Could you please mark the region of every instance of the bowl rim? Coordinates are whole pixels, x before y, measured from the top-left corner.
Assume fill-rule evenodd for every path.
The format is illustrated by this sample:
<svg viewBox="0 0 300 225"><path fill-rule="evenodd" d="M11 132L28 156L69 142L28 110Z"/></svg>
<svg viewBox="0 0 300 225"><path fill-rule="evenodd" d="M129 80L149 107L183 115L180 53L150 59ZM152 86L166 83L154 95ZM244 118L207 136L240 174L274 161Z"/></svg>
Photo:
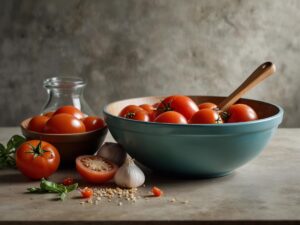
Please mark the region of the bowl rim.
<svg viewBox="0 0 300 225"><path fill-rule="evenodd" d="M240 98L243 100L248 100L255 101L261 103L268 104L274 106L278 109L278 112L272 116L265 118L252 121L244 122L227 123L217 124L185 124L163 123L159 123L148 121L149 122L134 120L117 116L112 114L108 112L108 107L113 104L124 101L128 100L132 100L141 98L154 97L165 97L163 96L144 96L142 97L138 97L126 99L124 99L116 101L106 104L103 110L103 112L105 116L109 116L120 120L125 121L131 122L135 124L150 124L156 126L164 126L168 125L172 127L234 127L244 125L256 124L265 122L278 118L282 117L284 112L283 108L278 105L271 103L254 99L244 98ZM217 96L203 95L203 97L227 97L225 96ZM196 96L194 95L187 95L190 96Z"/></svg>

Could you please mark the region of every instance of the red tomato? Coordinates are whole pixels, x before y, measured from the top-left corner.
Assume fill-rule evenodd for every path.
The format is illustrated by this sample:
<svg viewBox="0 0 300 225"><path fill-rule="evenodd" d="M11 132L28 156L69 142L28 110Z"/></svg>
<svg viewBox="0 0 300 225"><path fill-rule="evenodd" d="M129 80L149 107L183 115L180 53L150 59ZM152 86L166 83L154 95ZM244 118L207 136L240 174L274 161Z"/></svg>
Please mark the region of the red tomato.
<svg viewBox="0 0 300 225"><path fill-rule="evenodd" d="M89 116L83 119L84 126L85 124L86 131L91 131L103 128L105 126L105 122L101 118L93 116Z"/></svg>
<svg viewBox="0 0 300 225"><path fill-rule="evenodd" d="M45 112L47 113L43 113L43 116L50 117L48 118L53 117L51 116L55 113L53 112Z"/></svg>
<svg viewBox="0 0 300 225"><path fill-rule="evenodd" d="M155 197L161 197L159 196L163 195L163 191L157 187L154 186L151 191Z"/></svg>
<svg viewBox="0 0 300 225"><path fill-rule="evenodd" d="M84 115L80 110L73 106L69 105L70 106L63 106L59 108L55 111L53 115L55 115L63 113L69 114L78 119L83 119L84 117Z"/></svg>
<svg viewBox="0 0 300 225"><path fill-rule="evenodd" d="M131 112L133 113L129 113L124 117L126 118L136 120L143 121L147 122L150 121L150 118L147 111L143 110L139 110L141 111Z"/></svg>
<svg viewBox="0 0 300 225"><path fill-rule="evenodd" d="M148 112L149 118L150 121L154 121L154 118L155 120L157 114L156 109L157 108L152 105L148 104L143 104L138 107L140 107L144 109L144 110Z"/></svg>
<svg viewBox="0 0 300 225"><path fill-rule="evenodd" d="M164 99L159 105L157 109L159 113L160 113L168 111L175 111L182 114L188 121L191 117L192 117L194 113L196 113L199 109L195 102L190 98L186 96L183 96L178 95L174 96L170 96Z"/></svg>
<svg viewBox="0 0 300 225"><path fill-rule="evenodd" d="M112 179L114 176L118 168L115 164L107 160L100 156L90 155L84 155L76 158L76 168L78 172L83 178L89 182L94 183L103 183L108 181Z"/></svg>
<svg viewBox="0 0 300 225"><path fill-rule="evenodd" d="M67 186L74 184L74 179L72 177L68 177L64 179L63 182L64 185Z"/></svg>
<svg viewBox="0 0 300 225"><path fill-rule="evenodd" d="M90 188L86 187L82 189L80 189L81 194L83 198L91 198L93 195L93 190Z"/></svg>
<svg viewBox="0 0 300 225"><path fill-rule="evenodd" d="M159 107L160 102L158 102L152 105L154 109L157 109L158 105Z"/></svg>
<svg viewBox="0 0 300 225"><path fill-rule="evenodd" d="M29 123L27 128L32 131L39 132L43 132L44 128L46 124L49 119L49 117L45 116L36 116L32 118Z"/></svg>
<svg viewBox="0 0 300 225"><path fill-rule="evenodd" d="M244 122L256 120L258 119L258 117L255 111L249 106L245 104L233 104L228 110L229 118L227 122L231 123L236 122Z"/></svg>
<svg viewBox="0 0 300 225"><path fill-rule="evenodd" d="M71 115L69 114L64 113L60 113L51 117L46 124L44 131L46 133L62 134L81 133L86 131L85 126L81 120L77 119Z"/></svg>
<svg viewBox="0 0 300 225"><path fill-rule="evenodd" d="M153 122L157 116L158 115L157 110L153 110L152 112L148 114L149 116L150 121L152 121Z"/></svg>
<svg viewBox="0 0 300 225"><path fill-rule="evenodd" d="M150 118L147 111L146 111L142 108L138 106L134 105L129 105L122 109L122 110L119 114L119 116L130 119L142 121L150 121Z"/></svg>
<svg viewBox="0 0 300 225"><path fill-rule="evenodd" d="M32 179L39 179L48 177L56 171L59 165L60 161L60 156L57 150L54 146L47 142L36 140L32 140L24 143L17 149L16 154L16 164L18 169L26 176Z"/></svg>
<svg viewBox="0 0 300 225"><path fill-rule="evenodd" d="M161 114L155 118L154 122L167 123L183 124L187 124L187 121L185 117L181 114L177 112L173 111L168 111Z"/></svg>
<svg viewBox="0 0 300 225"><path fill-rule="evenodd" d="M129 105L125 107L124 107L119 114L120 117L126 117L128 113L133 113L137 111L143 110L144 109L140 107L135 105Z"/></svg>
<svg viewBox="0 0 300 225"><path fill-rule="evenodd" d="M214 124L223 123L223 122L217 111L208 108L204 108L195 113L191 119L190 119L189 123L192 124Z"/></svg>
<svg viewBox="0 0 300 225"><path fill-rule="evenodd" d="M143 104L138 107L140 107L149 113L149 114L153 112L155 109L152 105L148 104Z"/></svg>
<svg viewBox="0 0 300 225"><path fill-rule="evenodd" d="M217 107L217 105L213 103L209 102L205 102L200 104L199 103L198 108L201 109L207 108L210 109L216 109Z"/></svg>

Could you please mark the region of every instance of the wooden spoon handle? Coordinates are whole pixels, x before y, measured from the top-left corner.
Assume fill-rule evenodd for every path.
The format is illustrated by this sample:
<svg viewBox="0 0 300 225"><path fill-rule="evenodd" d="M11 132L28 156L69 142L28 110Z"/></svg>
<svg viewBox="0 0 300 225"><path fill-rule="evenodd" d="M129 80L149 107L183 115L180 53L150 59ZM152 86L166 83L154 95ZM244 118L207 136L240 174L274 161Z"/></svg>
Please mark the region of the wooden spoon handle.
<svg viewBox="0 0 300 225"><path fill-rule="evenodd" d="M218 108L223 111L227 110L228 108L241 98L244 94L255 86L262 81L271 75L276 71L276 69L275 65L271 62L265 62L256 69L239 87L226 98L218 105Z"/></svg>

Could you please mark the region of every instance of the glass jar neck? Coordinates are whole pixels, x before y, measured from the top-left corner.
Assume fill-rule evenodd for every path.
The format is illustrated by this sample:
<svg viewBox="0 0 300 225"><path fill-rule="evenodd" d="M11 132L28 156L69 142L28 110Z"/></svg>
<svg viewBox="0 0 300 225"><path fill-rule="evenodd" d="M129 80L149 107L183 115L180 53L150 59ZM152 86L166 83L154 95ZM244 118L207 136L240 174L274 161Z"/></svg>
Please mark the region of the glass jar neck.
<svg viewBox="0 0 300 225"><path fill-rule="evenodd" d="M84 86L82 86L80 87L64 89L60 88L46 87L48 94L52 96L53 97L62 97L66 96L75 97L79 97L83 94Z"/></svg>
<svg viewBox="0 0 300 225"><path fill-rule="evenodd" d="M86 83L84 82L82 78L78 77L51 77L53 78L49 78L44 81L44 87L48 90L53 90L56 92L68 92L66 93L74 92L74 93L78 91L76 90L81 90L85 87Z"/></svg>
<svg viewBox="0 0 300 225"><path fill-rule="evenodd" d="M53 111L57 108L64 105L73 105L81 110L84 109L87 113L91 113L89 106L85 102L83 96L83 91L86 84L82 78L76 77L52 77L44 81L44 86L48 93L48 100L44 107L43 106L43 111Z"/></svg>

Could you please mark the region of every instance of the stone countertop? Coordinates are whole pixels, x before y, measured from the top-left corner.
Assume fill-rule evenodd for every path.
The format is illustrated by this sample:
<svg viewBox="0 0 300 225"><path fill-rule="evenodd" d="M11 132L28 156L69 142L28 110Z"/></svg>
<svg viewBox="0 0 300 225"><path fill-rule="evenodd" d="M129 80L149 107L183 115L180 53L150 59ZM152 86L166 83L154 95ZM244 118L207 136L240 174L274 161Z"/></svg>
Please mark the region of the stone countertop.
<svg viewBox="0 0 300 225"><path fill-rule="evenodd" d="M147 174L145 187L139 188L140 197L135 203L125 200L115 199L110 202L106 199L101 199L98 204L83 203L78 191L73 192L64 202L56 200L56 194L26 194L26 187L38 186L39 182L29 181L16 170L0 170L0 224L15 224L33 221L49 223L58 222L62 224L132 224L144 224L155 223L182 224L187 221L191 223L204 224L253 224L257 222L261 224L300 224L300 129L279 129L276 134L261 155L246 165L227 176L213 179L193 180L181 180L168 177L161 177L156 174ZM19 128L0 128L0 143L6 142L12 134L20 133ZM71 170L64 170L54 174L50 179L57 182L68 176L73 176L81 182L77 174ZM160 187L165 192L164 196L159 198L149 197L149 191L153 185ZM110 135L107 140L112 140ZM86 184L80 183L81 187ZM118 202L122 202L121 207Z"/></svg>

